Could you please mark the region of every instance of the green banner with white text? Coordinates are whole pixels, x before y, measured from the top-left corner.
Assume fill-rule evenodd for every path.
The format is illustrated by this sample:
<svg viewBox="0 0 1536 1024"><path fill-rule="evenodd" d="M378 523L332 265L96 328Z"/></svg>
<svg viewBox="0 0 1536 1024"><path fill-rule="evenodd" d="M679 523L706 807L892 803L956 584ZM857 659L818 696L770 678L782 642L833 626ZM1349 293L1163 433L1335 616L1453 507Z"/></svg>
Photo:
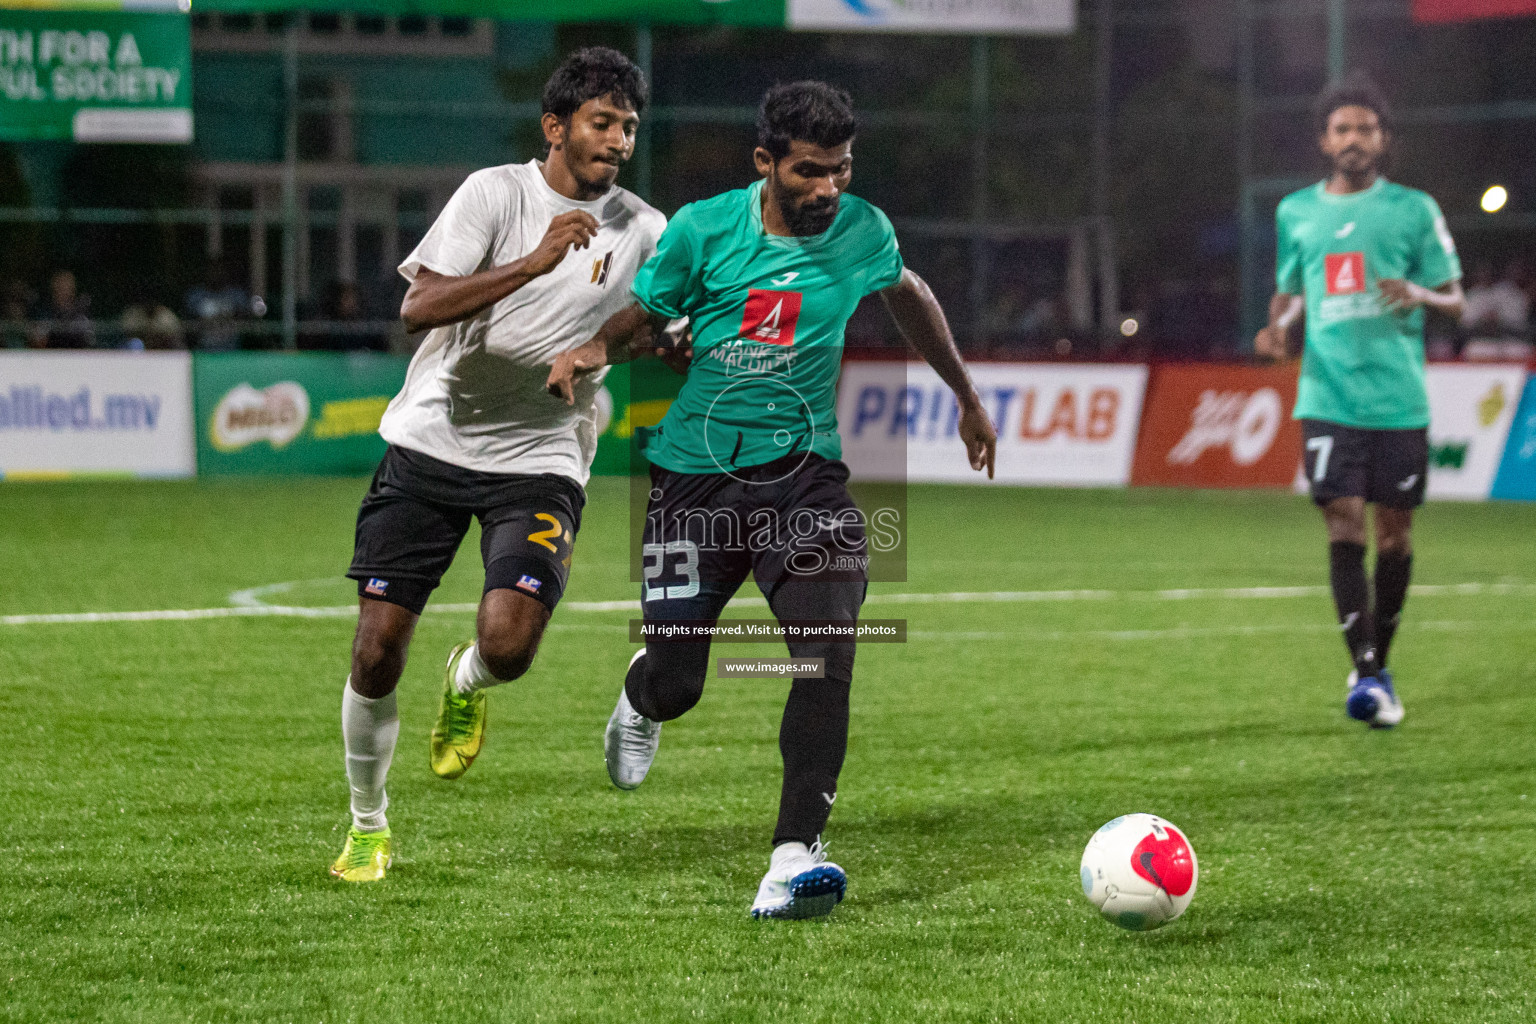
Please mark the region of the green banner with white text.
<svg viewBox="0 0 1536 1024"><path fill-rule="evenodd" d="M566 22L643 22L655 24L733 24L782 28L785 23L785 0L367 0L195 0L197 12L257 13L267 11L306 10L321 12L357 11L377 15L438 15L483 17L520 21Z"/></svg>
<svg viewBox="0 0 1536 1024"><path fill-rule="evenodd" d="M103 10L0 9L0 140L68 140L97 143L189 143L193 137L190 20L186 14Z"/></svg>

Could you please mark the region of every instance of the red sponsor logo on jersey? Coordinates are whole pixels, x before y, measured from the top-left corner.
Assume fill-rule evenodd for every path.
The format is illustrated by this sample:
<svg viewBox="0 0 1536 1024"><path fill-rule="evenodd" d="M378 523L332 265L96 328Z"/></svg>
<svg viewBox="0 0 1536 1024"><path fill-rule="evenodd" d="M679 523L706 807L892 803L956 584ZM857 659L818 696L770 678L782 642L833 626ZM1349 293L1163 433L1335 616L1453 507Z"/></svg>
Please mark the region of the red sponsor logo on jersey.
<svg viewBox="0 0 1536 1024"><path fill-rule="evenodd" d="M802 301L802 292L749 289L740 334L743 340L780 345L793 345Z"/></svg>
<svg viewBox="0 0 1536 1024"><path fill-rule="evenodd" d="M1328 295L1335 295L1359 293L1366 291L1366 284L1363 252L1354 252L1326 254L1325 259L1325 270Z"/></svg>

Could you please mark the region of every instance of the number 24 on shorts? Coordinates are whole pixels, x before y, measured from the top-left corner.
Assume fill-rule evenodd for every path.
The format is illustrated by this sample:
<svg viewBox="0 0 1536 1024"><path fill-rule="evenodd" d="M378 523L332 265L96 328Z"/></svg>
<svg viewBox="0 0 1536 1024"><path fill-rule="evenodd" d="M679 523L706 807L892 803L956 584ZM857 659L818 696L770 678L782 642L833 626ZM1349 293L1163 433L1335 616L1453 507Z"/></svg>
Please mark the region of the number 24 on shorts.
<svg viewBox="0 0 1536 1024"><path fill-rule="evenodd" d="M527 536L528 541L541 545L556 555L560 553L555 541L562 539L567 543L567 553L564 560L565 567L569 568L572 552L570 531L561 523L557 517L549 513L537 513L533 518L550 524L548 529L536 531Z"/></svg>

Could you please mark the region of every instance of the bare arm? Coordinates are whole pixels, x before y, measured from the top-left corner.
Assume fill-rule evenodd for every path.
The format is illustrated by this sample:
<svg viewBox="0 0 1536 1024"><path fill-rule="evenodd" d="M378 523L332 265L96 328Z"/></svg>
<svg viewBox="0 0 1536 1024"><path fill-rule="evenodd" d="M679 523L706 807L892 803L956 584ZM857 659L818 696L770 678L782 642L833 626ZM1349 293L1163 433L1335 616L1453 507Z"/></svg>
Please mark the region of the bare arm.
<svg viewBox="0 0 1536 1024"><path fill-rule="evenodd" d="M564 399L569 404L574 404L574 382L577 377L605 366L627 362L651 348L654 339L660 337L669 321L651 312L638 302L632 302L609 318L588 342L564 352L556 358L545 386L551 394ZM656 355L663 355L664 349L657 346Z"/></svg>
<svg viewBox="0 0 1536 1024"><path fill-rule="evenodd" d="M462 277L445 275L423 268L419 270L402 303L401 317L408 334L459 322L472 317L558 266L570 248L585 248L599 227L596 220L584 211L571 211L553 218L545 235L536 248L526 256L499 267Z"/></svg>
<svg viewBox="0 0 1536 1024"><path fill-rule="evenodd" d="M1400 279L1383 279L1377 283L1389 308L1400 311L1408 311L1420 305L1459 320L1464 312L1465 297L1459 280L1452 280L1434 290Z"/></svg>
<svg viewBox="0 0 1536 1024"><path fill-rule="evenodd" d="M881 295L898 329L911 347L918 352L955 394L961 411L958 427L973 469L986 471L989 478L993 478L997 435L960 357L942 309L926 283L908 268L898 283L882 291Z"/></svg>
<svg viewBox="0 0 1536 1024"><path fill-rule="evenodd" d="M1303 296L1277 292L1269 302L1269 323L1259 331L1255 339L1255 350L1258 354L1274 359L1285 359L1289 353L1289 334L1293 326L1300 321L1304 311Z"/></svg>

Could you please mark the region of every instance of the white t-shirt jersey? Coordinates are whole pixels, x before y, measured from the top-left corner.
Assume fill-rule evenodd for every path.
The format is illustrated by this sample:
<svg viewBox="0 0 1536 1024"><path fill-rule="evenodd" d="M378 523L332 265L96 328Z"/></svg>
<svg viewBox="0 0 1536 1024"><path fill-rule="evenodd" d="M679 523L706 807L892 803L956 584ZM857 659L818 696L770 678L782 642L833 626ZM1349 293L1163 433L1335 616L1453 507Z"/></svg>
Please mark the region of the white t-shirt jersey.
<svg viewBox="0 0 1536 1024"><path fill-rule="evenodd" d="M480 170L464 181L418 246L398 269L410 281L422 267L448 276L463 277L515 261L535 249L555 216L575 209L589 212L601 225L586 249L571 248L558 266L472 318L431 331L410 363L404 387L388 406L379 429L385 440L469 470L494 473L559 474L585 486L597 445L595 401L605 370L577 379L574 407L544 391L550 368L558 354L589 341L608 318L632 301L628 289L640 266L653 255L667 219L626 189L615 187L598 199L581 203L562 196L546 183L537 160Z"/></svg>

